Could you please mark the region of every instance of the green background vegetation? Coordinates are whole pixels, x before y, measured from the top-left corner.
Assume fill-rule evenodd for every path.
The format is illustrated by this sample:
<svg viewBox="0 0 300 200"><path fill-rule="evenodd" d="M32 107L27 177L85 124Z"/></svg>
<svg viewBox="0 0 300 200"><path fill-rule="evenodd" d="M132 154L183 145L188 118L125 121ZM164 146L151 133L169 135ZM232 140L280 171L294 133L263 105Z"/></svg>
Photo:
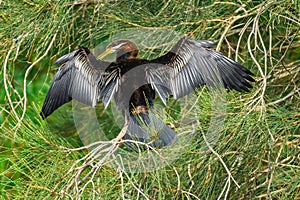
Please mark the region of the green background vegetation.
<svg viewBox="0 0 300 200"><path fill-rule="evenodd" d="M67 151L65 150L83 146L72 120L71 104L65 105L46 121L42 121L39 114L44 98L57 68L53 63L58 57L67 53L80 45L92 48L122 31L128 30L161 28L168 29L199 39L218 41L218 49L228 56L238 61L255 73L256 83L250 93L242 94L231 92L227 94L227 110L225 124L214 149L223 160L240 188L233 183L217 156L208 150L205 154L199 150L203 143L203 138L199 127L194 141L177 161L164 168L148 173L129 173L125 176L114 169L105 166L100 169L92 181L95 186L89 185L80 197L84 199L98 198L105 199L148 199L225 199L256 199L300 199L300 108L300 36L299 5L298 1L232 1L228 2L200 1L134 1L52 0L19 0L9 1L3 0L0 4L0 133L0 196L5 199L26 199L59 198L58 194L71 176L62 177L76 161L86 155L87 150ZM199 114L204 133L209 126L210 110L209 95L197 90L199 97ZM99 120L114 137L120 129L112 124L113 118L109 110L103 113L103 104L97 107L103 115ZM159 56L149 49L141 53L140 57ZM71 190L64 198L79 197L79 194ZM175 120L171 118L165 121Z"/></svg>

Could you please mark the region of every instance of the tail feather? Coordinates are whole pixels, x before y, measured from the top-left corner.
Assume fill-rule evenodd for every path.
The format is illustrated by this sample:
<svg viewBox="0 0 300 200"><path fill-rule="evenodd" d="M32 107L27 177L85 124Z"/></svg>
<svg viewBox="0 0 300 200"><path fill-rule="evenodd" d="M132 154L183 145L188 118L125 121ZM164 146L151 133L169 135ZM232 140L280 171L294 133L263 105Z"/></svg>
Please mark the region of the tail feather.
<svg viewBox="0 0 300 200"><path fill-rule="evenodd" d="M168 146L175 143L177 140L177 134L170 128L161 120L154 115L150 113L141 113L137 115L131 115L128 124L128 128L126 133L124 137L125 140L131 140L143 142L152 147L159 147ZM138 145L133 142L127 143L127 145L131 148L133 148L133 146L141 148L141 145ZM146 147L141 149L144 149L148 146L144 146Z"/></svg>

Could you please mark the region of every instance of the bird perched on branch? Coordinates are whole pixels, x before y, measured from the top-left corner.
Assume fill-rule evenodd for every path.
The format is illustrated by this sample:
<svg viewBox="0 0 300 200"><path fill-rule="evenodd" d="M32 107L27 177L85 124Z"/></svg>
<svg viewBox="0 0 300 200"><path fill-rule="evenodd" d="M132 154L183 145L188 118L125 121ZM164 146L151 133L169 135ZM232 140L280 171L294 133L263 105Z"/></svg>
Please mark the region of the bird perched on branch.
<svg viewBox="0 0 300 200"><path fill-rule="evenodd" d="M177 134L161 120L150 112L154 104L156 93L165 105L166 99L170 96L176 99L180 98L192 92L195 88L205 85L213 87L220 85L228 89L233 89L240 92L246 91L253 86L248 82L253 82L252 73L246 68L215 50L213 42L205 40L194 40L183 36L175 45L171 50L160 57L152 60L141 59L137 58L138 53L138 49L136 44L129 40L117 40L108 45L105 52L100 55L98 60L86 47L80 47L76 50L58 59L54 64L61 65L47 94L42 108L41 115L43 119L47 117L60 106L74 99L90 106L94 106L100 101L102 101L106 109L113 98L118 108L122 113L125 118L125 123L128 127L124 138L142 141L154 147L159 147L171 145L177 141ZM101 60L104 56L116 51L116 61L111 63Z"/></svg>

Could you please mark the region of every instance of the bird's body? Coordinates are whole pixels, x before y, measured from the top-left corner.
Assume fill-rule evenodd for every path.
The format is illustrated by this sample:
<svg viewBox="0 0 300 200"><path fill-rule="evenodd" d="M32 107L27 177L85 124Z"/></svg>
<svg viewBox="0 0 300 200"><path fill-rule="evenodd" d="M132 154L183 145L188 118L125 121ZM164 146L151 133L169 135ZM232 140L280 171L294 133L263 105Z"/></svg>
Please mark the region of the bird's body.
<svg viewBox="0 0 300 200"><path fill-rule="evenodd" d="M176 133L156 117L149 112L153 106L156 92L165 105L167 97L179 98L183 97L202 85L214 86L218 85L222 85L226 88L241 91L247 91L251 86L248 81L254 81L251 72L241 65L214 50L212 42L203 40L196 41L184 37L168 52L160 57L152 60L138 59L138 47L132 42L128 40L118 40L111 43L100 57L103 57L116 50L117 54L116 61L111 63L96 59L87 48L81 47L77 50L58 59L55 63L61 66L55 77L46 97L41 114L43 118L48 116L59 107L70 100L75 99L90 106L94 106L97 102L102 101L106 108L113 98L118 108L124 116L128 129L124 139L134 139L146 142L156 147L169 145L175 142L177 139ZM154 141L152 136L153 132L159 133ZM145 127L152 127L152 130L146 130Z"/></svg>
<svg viewBox="0 0 300 200"><path fill-rule="evenodd" d="M116 63L112 63L105 71L110 74L115 70L120 70L120 87L115 95L115 100L118 108L124 112L133 112L139 106L145 107L152 106L154 102L155 96L155 91L147 81L146 74L144 68L147 64L147 60L137 59L130 59L126 60L123 60Z"/></svg>

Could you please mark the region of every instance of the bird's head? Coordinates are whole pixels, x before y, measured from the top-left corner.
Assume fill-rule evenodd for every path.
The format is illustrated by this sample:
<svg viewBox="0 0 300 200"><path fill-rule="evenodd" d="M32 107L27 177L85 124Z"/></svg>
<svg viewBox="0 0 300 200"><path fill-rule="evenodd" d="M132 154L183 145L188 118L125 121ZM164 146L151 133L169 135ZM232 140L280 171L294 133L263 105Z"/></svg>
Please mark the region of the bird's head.
<svg viewBox="0 0 300 200"><path fill-rule="evenodd" d="M125 40L124 39L120 40L116 40L109 44L106 48L105 52L104 52L98 56L98 59L102 59L106 56L114 52L116 52L117 53L116 60L119 61L123 60L136 58L138 54L138 49L135 43L129 40Z"/></svg>

